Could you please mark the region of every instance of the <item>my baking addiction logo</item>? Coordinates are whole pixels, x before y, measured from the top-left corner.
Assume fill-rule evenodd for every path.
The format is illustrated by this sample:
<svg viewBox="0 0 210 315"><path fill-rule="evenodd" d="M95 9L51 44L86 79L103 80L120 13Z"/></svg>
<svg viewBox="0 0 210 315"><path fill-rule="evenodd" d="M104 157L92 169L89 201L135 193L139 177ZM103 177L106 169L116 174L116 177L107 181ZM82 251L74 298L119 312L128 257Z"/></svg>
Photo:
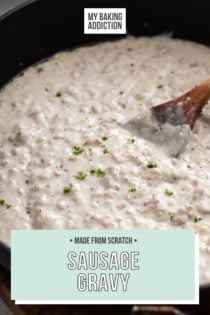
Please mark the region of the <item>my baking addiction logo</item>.
<svg viewBox="0 0 210 315"><path fill-rule="evenodd" d="M84 11L84 34L126 34L126 8L85 8Z"/></svg>

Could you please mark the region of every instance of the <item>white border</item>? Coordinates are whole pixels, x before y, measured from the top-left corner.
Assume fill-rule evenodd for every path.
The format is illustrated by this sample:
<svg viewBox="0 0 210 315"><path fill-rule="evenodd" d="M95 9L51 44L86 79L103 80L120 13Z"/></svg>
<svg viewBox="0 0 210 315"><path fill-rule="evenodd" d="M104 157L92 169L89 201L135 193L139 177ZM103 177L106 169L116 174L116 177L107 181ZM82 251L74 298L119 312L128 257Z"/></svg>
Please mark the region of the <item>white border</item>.
<svg viewBox="0 0 210 315"><path fill-rule="evenodd" d="M57 304L62 305L91 305L89 304L98 305L103 305L107 304L112 305L123 305L138 304L142 304L153 305L151 304L160 305L164 304L167 305L177 305L175 304L184 305L190 304L194 305L199 304L199 235L195 233L195 300L56 300L50 301L52 300L15 300L15 304L21 305L26 304L35 304L44 305L49 304L53 305Z"/></svg>
<svg viewBox="0 0 210 315"><path fill-rule="evenodd" d="M191 305L195 305L199 304L199 301L188 300L182 301L184 300L166 300L168 301L161 300L155 301L157 300L119 300L108 301L104 300L96 300L98 301L92 300L83 301L79 300L69 300L71 301L65 300L60 300L56 301L56 300L53 301L49 300L41 301L37 300L33 301L23 300L22 300L15 301L15 304L20 305L29 305L33 304L38 305L131 305L135 304L139 305L143 304L150 305L187 305L187 304Z"/></svg>

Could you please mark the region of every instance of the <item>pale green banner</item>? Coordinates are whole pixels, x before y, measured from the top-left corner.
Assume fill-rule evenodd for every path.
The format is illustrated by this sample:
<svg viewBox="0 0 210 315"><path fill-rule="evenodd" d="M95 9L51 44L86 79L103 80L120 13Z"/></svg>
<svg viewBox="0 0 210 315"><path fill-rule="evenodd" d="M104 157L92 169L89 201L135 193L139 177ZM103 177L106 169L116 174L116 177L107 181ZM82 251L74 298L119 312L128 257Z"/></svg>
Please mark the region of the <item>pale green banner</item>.
<svg viewBox="0 0 210 315"><path fill-rule="evenodd" d="M12 269L12 299L19 303L47 303L82 304L93 303L126 304L141 303L152 304L156 303L173 304L198 303L198 270L196 252L198 242L193 231L185 230L52 230L14 230L11 235L12 259L11 263Z"/></svg>

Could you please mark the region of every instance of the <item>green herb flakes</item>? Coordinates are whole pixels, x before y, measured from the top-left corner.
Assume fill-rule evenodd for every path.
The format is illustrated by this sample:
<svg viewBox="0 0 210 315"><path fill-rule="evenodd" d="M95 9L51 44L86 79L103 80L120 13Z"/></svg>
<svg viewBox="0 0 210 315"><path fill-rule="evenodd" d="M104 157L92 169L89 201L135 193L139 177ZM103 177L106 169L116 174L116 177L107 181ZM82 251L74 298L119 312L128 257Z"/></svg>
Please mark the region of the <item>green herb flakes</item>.
<svg viewBox="0 0 210 315"><path fill-rule="evenodd" d="M203 219L200 217L195 216L194 219L193 223L194 221L194 223L198 223Z"/></svg>
<svg viewBox="0 0 210 315"><path fill-rule="evenodd" d="M61 91L57 91L55 96L57 97L61 97L62 96L62 92Z"/></svg>
<svg viewBox="0 0 210 315"><path fill-rule="evenodd" d="M134 144L135 143L135 139L131 138L133 139L128 139L127 142L129 144Z"/></svg>
<svg viewBox="0 0 210 315"><path fill-rule="evenodd" d="M78 155L82 154L84 152L84 148L78 146L74 146L73 149L73 154L77 156Z"/></svg>
<svg viewBox="0 0 210 315"><path fill-rule="evenodd" d="M173 222L174 217L171 213L170 216L170 222Z"/></svg>
<svg viewBox="0 0 210 315"><path fill-rule="evenodd" d="M80 171L80 173L79 171L75 177L77 180L81 180L81 181L85 179L87 175L83 172Z"/></svg>
<svg viewBox="0 0 210 315"><path fill-rule="evenodd" d="M157 164L152 162L148 162L147 164L147 168L152 169L152 168L156 168L157 166Z"/></svg>
<svg viewBox="0 0 210 315"><path fill-rule="evenodd" d="M108 140L108 136L103 136L102 139L104 141Z"/></svg>
<svg viewBox="0 0 210 315"><path fill-rule="evenodd" d="M71 182L69 185L64 187L63 189L63 193L66 194L70 192L71 192L72 188L73 188L73 184Z"/></svg>
<svg viewBox="0 0 210 315"><path fill-rule="evenodd" d="M96 176L98 177L102 177L106 175L104 174L106 174L104 170L98 169L96 171Z"/></svg>
<svg viewBox="0 0 210 315"><path fill-rule="evenodd" d="M122 95L124 94L124 91L120 91L119 94Z"/></svg>
<svg viewBox="0 0 210 315"><path fill-rule="evenodd" d="M129 189L128 192L136 192L138 190L134 187L133 187Z"/></svg>
<svg viewBox="0 0 210 315"><path fill-rule="evenodd" d="M95 170L96 169L92 169L91 168L90 173L92 176L102 177L106 175L106 172L103 170L99 169Z"/></svg>
<svg viewBox="0 0 210 315"><path fill-rule="evenodd" d="M138 94L136 96L136 100L141 101L143 101L145 98L145 96Z"/></svg>
<svg viewBox="0 0 210 315"><path fill-rule="evenodd" d="M38 67L37 69L36 67L36 72L39 73L43 72L44 70L44 68L42 67Z"/></svg>
<svg viewBox="0 0 210 315"><path fill-rule="evenodd" d="M8 209L12 207L12 205L8 203L3 199L0 199L0 206L5 206L7 210Z"/></svg>
<svg viewBox="0 0 210 315"><path fill-rule="evenodd" d="M103 150L103 154L108 154L109 152L109 150L105 147Z"/></svg>
<svg viewBox="0 0 210 315"><path fill-rule="evenodd" d="M174 193L168 189L165 189L164 194L165 196L169 196L169 197L173 195Z"/></svg>
<svg viewBox="0 0 210 315"><path fill-rule="evenodd" d="M92 169L91 168L90 173L93 177L96 173L96 170Z"/></svg>
<svg viewBox="0 0 210 315"><path fill-rule="evenodd" d="M157 87L159 89L161 89L165 86L163 84L159 84Z"/></svg>

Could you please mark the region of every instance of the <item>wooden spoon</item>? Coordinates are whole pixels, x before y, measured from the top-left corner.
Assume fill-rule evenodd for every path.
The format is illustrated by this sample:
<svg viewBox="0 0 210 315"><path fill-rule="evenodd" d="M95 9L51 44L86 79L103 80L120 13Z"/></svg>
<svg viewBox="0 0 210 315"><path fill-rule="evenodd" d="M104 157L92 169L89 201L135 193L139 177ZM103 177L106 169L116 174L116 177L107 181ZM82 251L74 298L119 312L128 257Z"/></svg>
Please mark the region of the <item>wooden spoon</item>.
<svg viewBox="0 0 210 315"><path fill-rule="evenodd" d="M125 124L124 127L136 135L144 138L158 145L168 154L173 157L178 157L188 143L190 132L193 128L196 120L209 99L210 97L210 77L208 79L183 95L176 98L165 103L152 107L150 112L142 115L138 115Z"/></svg>
<svg viewBox="0 0 210 315"><path fill-rule="evenodd" d="M186 124L190 125L190 128L193 129L196 120L200 114L203 108L209 100L210 96L210 78L209 78L183 95L167 102L156 106L152 107L153 114L160 123L164 123L168 122L174 125L179 125Z"/></svg>

